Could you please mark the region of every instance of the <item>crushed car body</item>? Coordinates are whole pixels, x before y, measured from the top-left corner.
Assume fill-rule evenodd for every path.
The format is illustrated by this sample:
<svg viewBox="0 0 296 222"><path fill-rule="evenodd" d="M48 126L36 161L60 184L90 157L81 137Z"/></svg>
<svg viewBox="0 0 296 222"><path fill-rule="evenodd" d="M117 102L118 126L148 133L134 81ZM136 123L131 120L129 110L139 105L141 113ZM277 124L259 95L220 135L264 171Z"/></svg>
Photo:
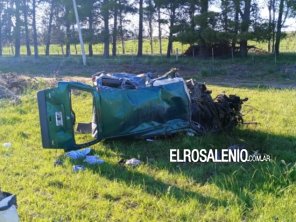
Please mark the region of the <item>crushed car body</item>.
<svg viewBox="0 0 296 222"><path fill-rule="evenodd" d="M199 84L192 80L186 82L183 78L179 77L175 68L162 76L154 79L150 73L138 75L123 73L108 74L104 73L99 73L93 76L93 86L77 82L59 82L56 88L46 89L38 92L37 96L38 102L43 148L61 148L67 150L73 150L92 145L104 139L125 137L144 138L149 138L157 136L171 135L180 132L191 132L199 135L204 133L217 131L235 126L242 121L242 117L240 113L241 104L245 101L236 96L228 97L226 95L223 101L215 101L211 99L210 93L206 88L204 84ZM88 123L76 123L76 115L73 110L72 103L74 98L72 92L76 90L86 92L91 95L92 105L92 120ZM78 143L75 138L75 133L82 133L89 130L93 138L88 142ZM205 107L198 102L207 103ZM224 119L228 119L226 124ZM207 122L209 118L211 123Z"/></svg>

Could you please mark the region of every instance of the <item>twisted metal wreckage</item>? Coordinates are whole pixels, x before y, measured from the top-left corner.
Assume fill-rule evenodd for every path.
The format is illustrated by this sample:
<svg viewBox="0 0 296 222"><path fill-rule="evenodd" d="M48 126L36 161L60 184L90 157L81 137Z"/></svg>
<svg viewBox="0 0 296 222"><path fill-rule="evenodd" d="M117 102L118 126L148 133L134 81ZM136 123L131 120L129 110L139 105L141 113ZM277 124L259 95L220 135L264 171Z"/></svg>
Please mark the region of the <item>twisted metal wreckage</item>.
<svg viewBox="0 0 296 222"><path fill-rule="evenodd" d="M209 132L217 132L231 129L243 121L241 112L242 104L249 99L242 99L238 96L221 94L214 99L211 96L211 91L207 89L206 85L198 83L194 80L185 81L183 78L179 77L176 68L172 70L160 77L154 79L150 73L138 75L123 73L108 74L104 73L99 73L93 76L93 86L77 82L59 82L56 88L42 90L38 92L38 100L43 148L61 148L67 150L73 150L92 145L104 139L124 137L143 138L151 138L157 136L169 135L181 132L189 132L198 135L202 135ZM93 109L91 122L84 125L90 126L93 140L78 145L75 140L75 133L77 133L77 129L75 129L76 119L71 103L71 90L81 90L87 92L92 95ZM84 124L79 123L78 128Z"/></svg>

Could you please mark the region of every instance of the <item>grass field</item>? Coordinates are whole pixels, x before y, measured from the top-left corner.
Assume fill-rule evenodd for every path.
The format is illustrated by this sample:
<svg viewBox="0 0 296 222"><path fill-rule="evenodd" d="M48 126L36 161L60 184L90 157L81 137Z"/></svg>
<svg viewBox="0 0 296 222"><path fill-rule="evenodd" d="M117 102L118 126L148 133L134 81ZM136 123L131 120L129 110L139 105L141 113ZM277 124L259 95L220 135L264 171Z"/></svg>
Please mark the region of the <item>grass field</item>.
<svg viewBox="0 0 296 222"><path fill-rule="evenodd" d="M223 91L250 98L246 105L254 107L246 116L246 120L259 122L259 125L240 126L232 132L202 137L189 137L182 134L171 139L159 140L153 142L125 140L105 141L93 146L95 153L105 160L104 164L94 167L88 166L85 171L77 173L72 172L72 164L81 163L67 160L63 166L53 166L55 162L63 152L59 150L42 150L36 100L36 91L29 90L22 98L22 104L14 105L0 100L0 143L11 142L12 148L0 147L0 189L17 194L18 210L22 221L171 221L287 221L292 222L296 220L296 127L296 89L240 88L209 86L214 96ZM244 163L219 163L179 164L169 163L169 148L192 149L226 148L234 144L243 144L249 152L257 151L271 155L272 162ZM128 158L137 157L144 163L136 168L124 167L117 163L122 157ZM78 100L77 108L83 112L84 106L82 100ZM242 111L246 112L252 108L245 106ZM45 88L42 83L39 88Z"/></svg>
<svg viewBox="0 0 296 222"><path fill-rule="evenodd" d="M125 41L125 53L128 55L136 55L138 48L138 40L134 39L135 40L129 40ZM63 50L65 54L66 47L64 45L62 50L62 45L52 44L50 48L50 55L63 55ZM180 55L183 52L188 48L188 44L182 44L179 42L174 42L173 47L173 53L176 53L177 48ZM98 43L93 45L93 51L94 55L103 55L103 43ZM143 54L151 55L151 49L149 40L145 39L143 42ZM80 44L77 44L75 50L75 45L73 44L70 49L71 49L71 54L74 55L80 54L81 49ZM156 38L153 42L153 55L159 55L159 44ZM3 47L3 55L13 55L14 50L10 47ZM168 40L163 38L162 43L162 51L163 55L166 55ZM122 47L121 42L118 41L117 46L117 53L122 56ZM40 55L45 55L45 46L41 44L38 48ZM22 44L21 49L21 54L26 56L26 46ZM88 53L88 44L85 44L86 53ZM110 43L110 55L112 51L112 46ZM34 53L34 49L32 45L31 50ZM77 53L76 51L77 48Z"/></svg>
<svg viewBox="0 0 296 222"><path fill-rule="evenodd" d="M287 53L296 53L296 33L290 33L281 41L280 48L280 52ZM151 49L149 40L144 39L143 46L143 54L148 55L160 55L160 52L158 39L153 39L153 53L151 53ZM138 42L135 38L134 40L129 40L125 41L125 55L136 55L138 48ZM177 53L180 54L184 53L189 46L188 44L182 44L179 42L173 42L173 51L172 55ZM63 51L65 54L65 46L61 46L56 44L52 44L50 48L50 55L63 55ZM268 46L267 42L261 42L249 41L249 45L253 45L265 51L268 51ZM93 51L94 55L103 55L103 43L98 43L93 45ZM74 55L80 54L80 44L75 45L71 45L71 54ZM13 55L14 51L13 47L7 46L3 48L3 55ZM168 43L168 39L164 38L162 41L162 54L166 56L167 47ZM122 56L122 47L121 42L118 41L117 46L117 54ZM45 46L41 45L38 49L40 55L45 55ZM21 54L26 56L26 46L22 44L21 49ZM86 53L88 53L88 44L85 44ZM31 46L31 51L34 52L33 46ZM112 45L110 45L110 54L112 49Z"/></svg>

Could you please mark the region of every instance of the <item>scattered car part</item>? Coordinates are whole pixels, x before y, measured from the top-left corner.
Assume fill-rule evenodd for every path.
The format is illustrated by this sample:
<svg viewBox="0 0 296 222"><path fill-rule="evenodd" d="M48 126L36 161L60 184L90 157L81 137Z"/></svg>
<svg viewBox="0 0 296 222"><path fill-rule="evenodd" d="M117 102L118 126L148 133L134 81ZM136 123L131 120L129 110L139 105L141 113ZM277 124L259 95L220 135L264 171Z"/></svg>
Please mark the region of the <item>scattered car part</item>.
<svg viewBox="0 0 296 222"><path fill-rule="evenodd" d="M17 203L16 196L11 194L7 192L1 192L0 190L0 221L3 222L18 222L19 220L19 219L16 207L17 207Z"/></svg>
<svg viewBox="0 0 296 222"><path fill-rule="evenodd" d="M84 162L91 165L100 164L104 163L104 160L99 158L98 156L94 155L89 155L85 157Z"/></svg>
<svg viewBox="0 0 296 222"><path fill-rule="evenodd" d="M203 133L214 132L219 132L221 131L230 130L234 127L243 122L243 117L241 113L242 104L248 100L248 98L241 99L239 96L233 95L228 96L224 94L219 94L214 100L211 96L211 91L207 89L206 85L197 82L191 79L186 82L190 93L191 101L192 117L192 121L199 123L203 128Z"/></svg>
<svg viewBox="0 0 296 222"><path fill-rule="evenodd" d="M83 148L85 149L75 150L71 151L66 153L65 156L68 157L73 160L83 159L92 151L91 148Z"/></svg>

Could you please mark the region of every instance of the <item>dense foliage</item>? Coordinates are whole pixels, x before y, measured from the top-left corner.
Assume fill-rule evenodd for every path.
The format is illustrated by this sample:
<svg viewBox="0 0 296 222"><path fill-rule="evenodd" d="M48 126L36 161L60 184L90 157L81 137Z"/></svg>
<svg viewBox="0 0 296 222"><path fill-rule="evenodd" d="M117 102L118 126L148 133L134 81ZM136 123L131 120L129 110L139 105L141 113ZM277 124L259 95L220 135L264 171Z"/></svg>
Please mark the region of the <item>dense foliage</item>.
<svg viewBox="0 0 296 222"><path fill-rule="evenodd" d="M259 9L259 0L76 0L83 34L84 41L88 44L88 55L93 56L93 43L104 42L104 56L108 57L111 49L113 57L117 55L117 49L116 44L121 44L122 54L125 54L125 41L129 39L138 39L138 57L143 55L143 38L149 38L151 54L155 53L152 46L154 41L159 41L159 53L162 54L162 38L167 37L168 41L166 56L170 57L172 50L172 44L175 40L192 45L199 44L198 57L210 57L211 47L216 44L226 44L233 49L238 50L241 56L248 56L248 40L263 41L268 42L268 50L279 55L280 43L283 36L282 29L287 18L295 16L295 2L291 0L266 0L269 18L263 19ZM73 0L0 0L0 56L4 46L10 46L15 56L20 56L20 45L26 45L27 55L32 55L30 45L34 45L34 55L38 58L38 45L45 45L47 56L51 44L61 44L62 53L69 57L71 52L70 45L79 43L74 13ZM220 10L211 11L213 5ZM109 46L112 43L112 50Z"/></svg>

